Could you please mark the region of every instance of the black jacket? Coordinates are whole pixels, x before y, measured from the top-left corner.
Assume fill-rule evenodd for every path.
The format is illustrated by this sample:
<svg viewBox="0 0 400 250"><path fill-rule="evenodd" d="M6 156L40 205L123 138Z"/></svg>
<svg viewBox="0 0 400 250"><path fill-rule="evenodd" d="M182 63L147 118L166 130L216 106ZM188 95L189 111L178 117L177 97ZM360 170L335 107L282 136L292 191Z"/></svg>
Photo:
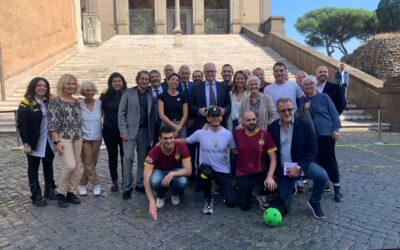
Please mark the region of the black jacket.
<svg viewBox="0 0 400 250"><path fill-rule="evenodd" d="M295 118L294 120L292 140L291 149L291 157L293 162L297 162L300 167L301 167L305 172L311 162L315 162L315 159L317 155L317 150L318 150L316 137L309 123L299 118ZM280 125L279 123L280 119L278 119L268 126L268 131L271 135L278 149L277 156L277 175L283 175L283 166L281 166L280 152L281 148L280 141Z"/></svg>
<svg viewBox="0 0 400 250"><path fill-rule="evenodd" d="M17 126L21 139L24 144L26 143L30 145L32 150L36 150L37 145L40 134L41 123L43 114L39 105L34 99L31 103L28 99L24 99L19 105L17 112Z"/></svg>
<svg viewBox="0 0 400 250"><path fill-rule="evenodd" d="M118 111L119 105L122 95L123 91L117 92L110 88L110 89L107 90L101 93L100 99L102 103L102 111L104 116L103 125L103 129L107 130L116 131L119 135L118 118Z"/></svg>
<svg viewBox="0 0 400 250"><path fill-rule="evenodd" d="M341 86L337 84L327 81L323 90L323 93L328 94L334 104L335 107L339 115L342 113L345 107L345 100Z"/></svg>

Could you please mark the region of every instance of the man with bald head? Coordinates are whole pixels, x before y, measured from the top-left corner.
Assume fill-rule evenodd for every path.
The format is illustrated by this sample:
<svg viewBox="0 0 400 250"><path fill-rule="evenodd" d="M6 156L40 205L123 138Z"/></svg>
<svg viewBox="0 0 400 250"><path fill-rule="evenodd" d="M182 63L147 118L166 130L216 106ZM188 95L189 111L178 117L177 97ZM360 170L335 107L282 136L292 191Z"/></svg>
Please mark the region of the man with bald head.
<svg viewBox="0 0 400 250"><path fill-rule="evenodd" d="M342 113L345 107L345 102L342 90L340 85L333 83L329 82L328 79L329 76L327 67L323 66L319 66L316 70L316 75L318 82L317 91L320 93L324 93L328 95L331 99L339 115Z"/></svg>
<svg viewBox="0 0 400 250"><path fill-rule="evenodd" d="M210 62L205 64L203 69L203 73L205 77L204 83L195 84L190 93L189 104L189 110L192 115L194 115L195 121L195 129L199 129L203 127L207 120L206 119L207 117L206 108L212 105L216 105L221 108L223 117L224 118L221 124L222 126L226 127L226 118L229 116L231 108L231 104L228 87L224 84L220 83L216 81L216 74L217 72L215 64Z"/></svg>
<svg viewBox="0 0 400 250"><path fill-rule="evenodd" d="M278 187L273 178L277 163L276 160L276 152L277 148L272 138L268 132L260 129L257 124L257 119L255 113L251 111L243 112L242 119L244 129L239 129L234 131L234 137L238 154L236 165L236 177L238 189L238 198L237 203L242 210L246 210L250 209L252 191L255 186L260 185L271 191L275 190ZM256 197L260 204L259 203L261 209L265 209L263 200L257 195Z"/></svg>

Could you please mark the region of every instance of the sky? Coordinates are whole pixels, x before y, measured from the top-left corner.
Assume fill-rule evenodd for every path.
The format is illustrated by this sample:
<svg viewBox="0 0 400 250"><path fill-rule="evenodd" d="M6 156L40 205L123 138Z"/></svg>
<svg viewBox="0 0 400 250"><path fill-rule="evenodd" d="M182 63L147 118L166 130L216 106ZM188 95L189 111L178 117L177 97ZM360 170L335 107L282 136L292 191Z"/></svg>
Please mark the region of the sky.
<svg viewBox="0 0 400 250"><path fill-rule="evenodd" d="M294 25L296 22L297 18L303 16L307 12L315 9L327 7L350 8L360 8L365 9L371 11L376 9L380 0L271 0L271 16L285 16L285 23L286 35L291 38L301 43L305 44L304 39L306 38L299 33L298 33ZM362 43L358 39L354 39L347 43L346 42L346 47L350 53ZM333 55L334 58L339 59L343 56L341 52L335 52ZM325 46L321 48L317 48L317 50L324 54L326 54Z"/></svg>

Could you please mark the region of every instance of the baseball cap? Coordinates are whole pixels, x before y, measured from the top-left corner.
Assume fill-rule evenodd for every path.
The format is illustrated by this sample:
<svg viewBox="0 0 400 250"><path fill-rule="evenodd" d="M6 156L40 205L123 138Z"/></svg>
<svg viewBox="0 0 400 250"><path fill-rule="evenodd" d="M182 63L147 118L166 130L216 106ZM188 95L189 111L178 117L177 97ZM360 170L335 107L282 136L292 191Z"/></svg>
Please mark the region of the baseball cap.
<svg viewBox="0 0 400 250"><path fill-rule="evenodd" d="M215 105L213 105L207 108L207 116L219 115L223 114L222 113L221 109L217 106Z"/></svg>

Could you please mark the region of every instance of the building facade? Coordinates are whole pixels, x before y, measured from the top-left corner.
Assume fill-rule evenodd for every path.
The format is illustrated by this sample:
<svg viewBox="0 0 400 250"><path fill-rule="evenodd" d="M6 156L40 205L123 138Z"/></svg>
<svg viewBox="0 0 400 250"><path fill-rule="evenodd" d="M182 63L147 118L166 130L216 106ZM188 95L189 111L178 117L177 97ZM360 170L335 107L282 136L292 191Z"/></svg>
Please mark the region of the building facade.
<svg viewBox="0 0 400 250"><path fill-rule="evenodd" d="M130 35L141 34L172 34L175 26L176 4L179 4L180 22L180 26L182 30L182 34L216 34L239 33L241 25L258 25L269 18L270 14L270 0L166 0L81 0L81 5L84 27L90 25L94 28L105 30L102 26L108 26L108 28L113 28L116 34ZM94 19L100 20L93 24ZM89 22L86 17L91 17Z"/></svg>

